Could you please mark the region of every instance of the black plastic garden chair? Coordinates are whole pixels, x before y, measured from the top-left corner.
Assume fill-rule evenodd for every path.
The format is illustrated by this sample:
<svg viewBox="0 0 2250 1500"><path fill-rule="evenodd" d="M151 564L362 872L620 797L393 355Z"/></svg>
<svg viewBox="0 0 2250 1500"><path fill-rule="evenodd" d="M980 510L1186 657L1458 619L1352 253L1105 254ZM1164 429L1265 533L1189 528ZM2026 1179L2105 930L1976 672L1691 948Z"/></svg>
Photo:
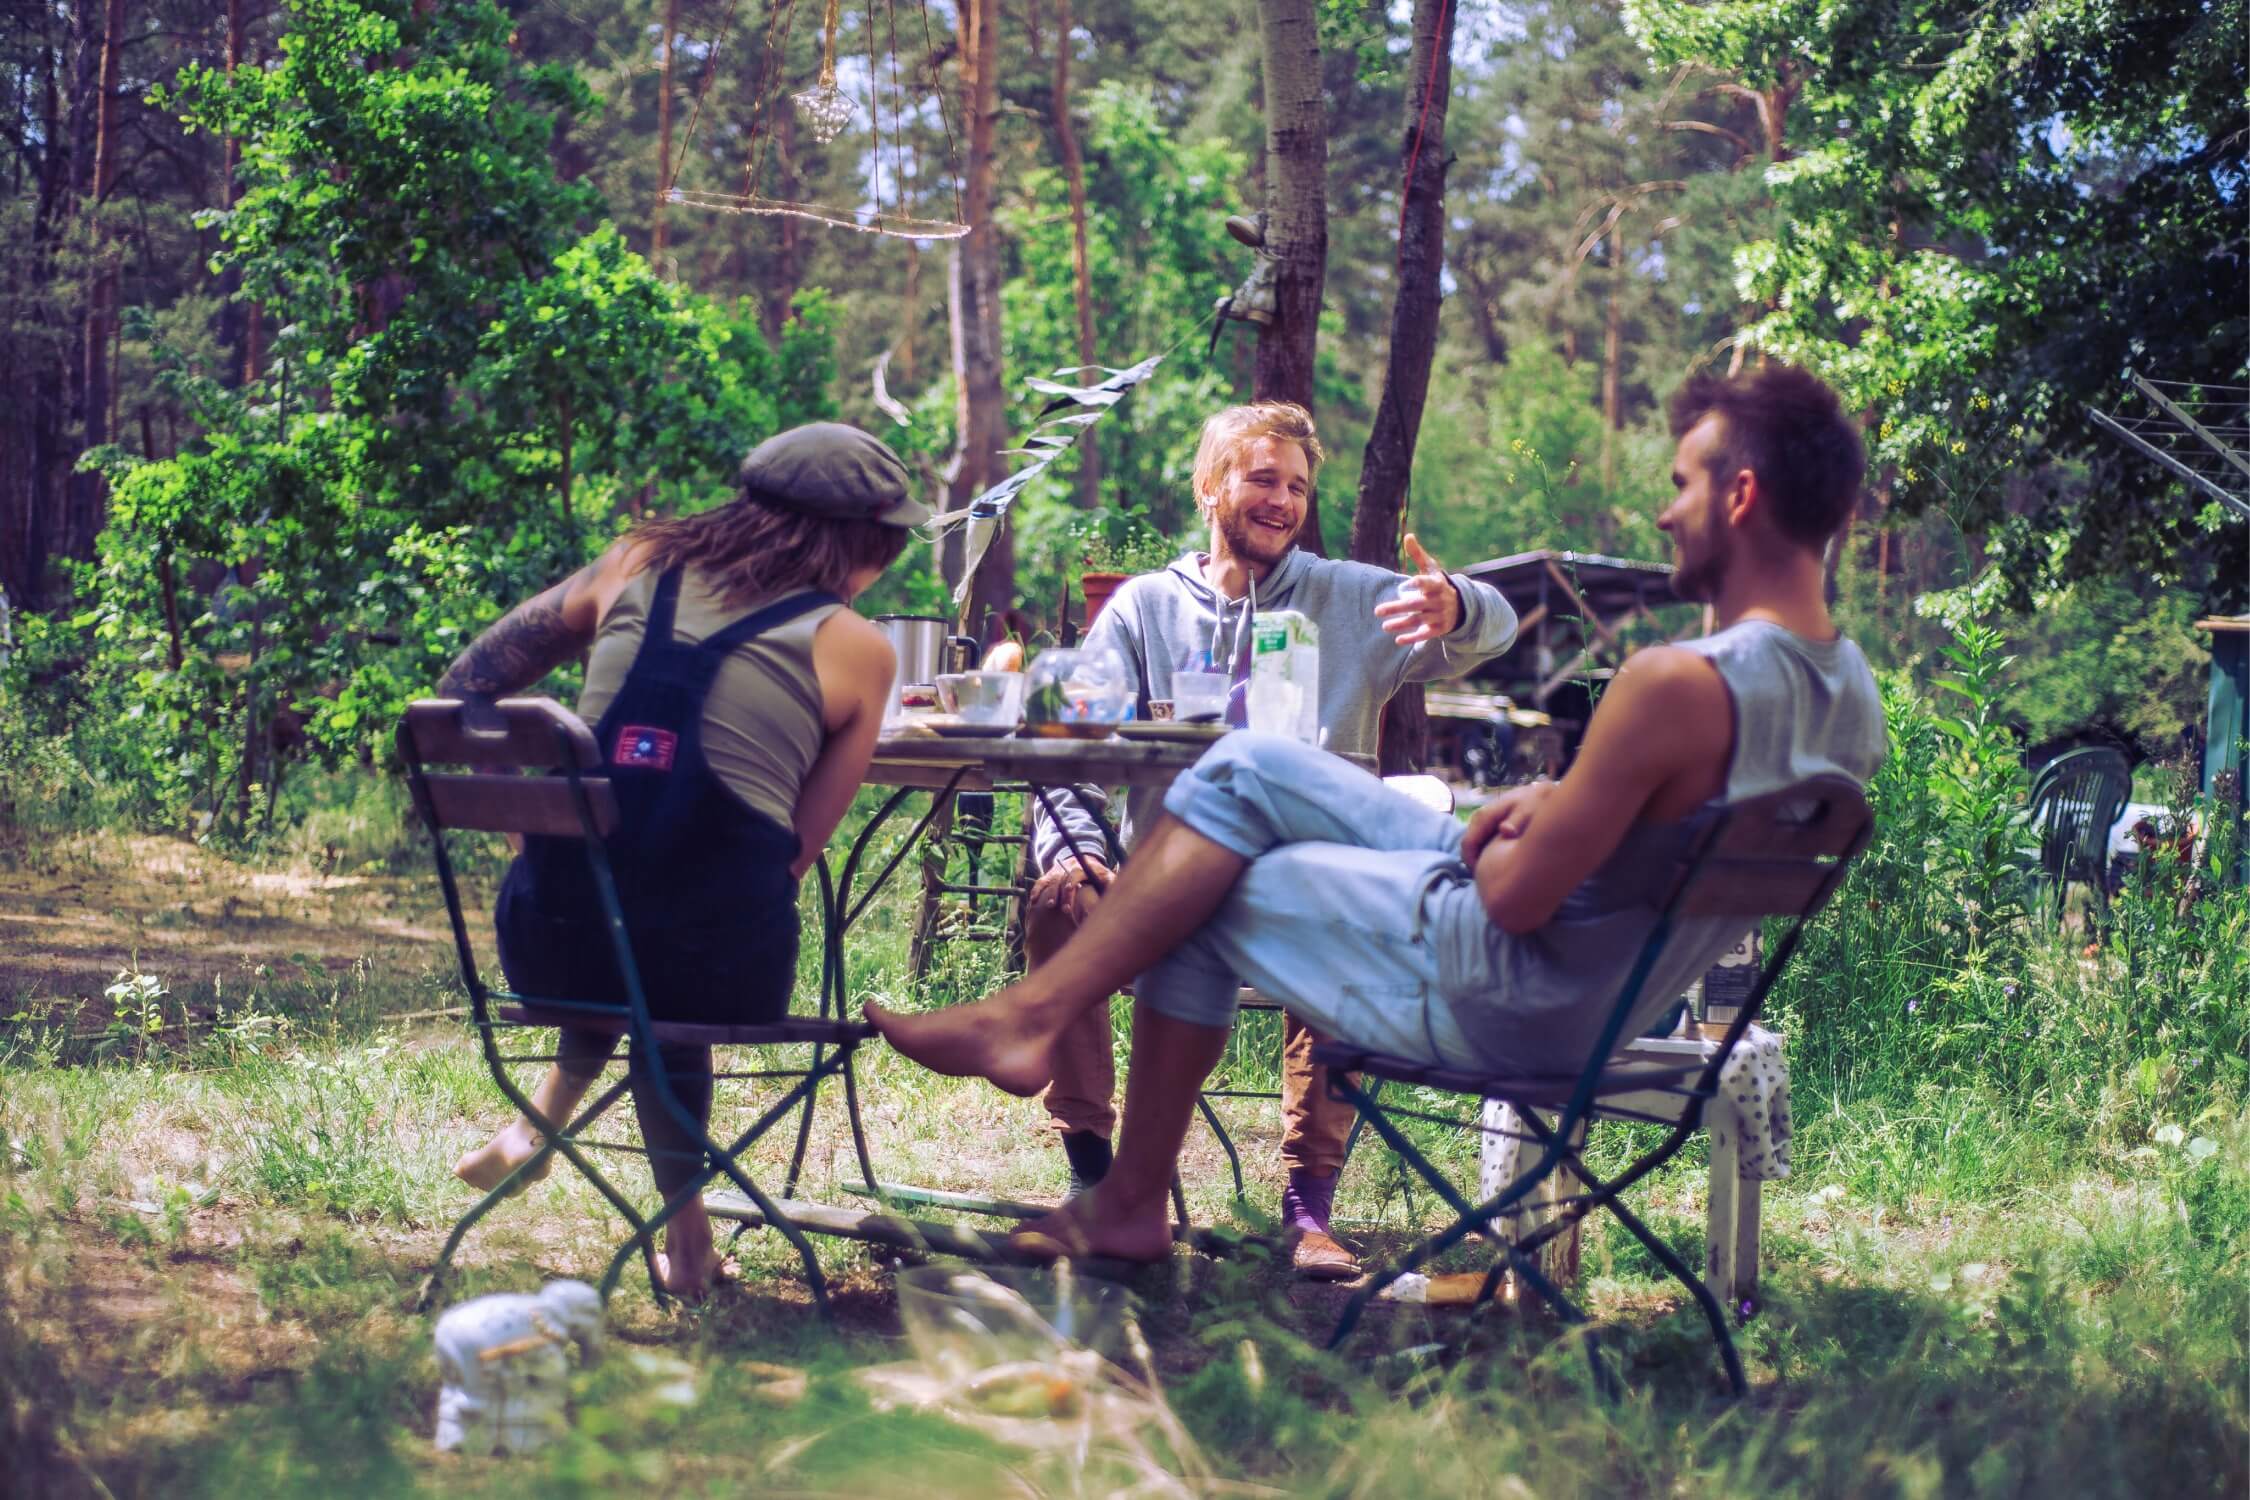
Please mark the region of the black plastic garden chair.
<svg viewBox="0 0 2250 1500"><path fill-rule="evenodd" d="M2037 865L2050 893L2053 918L2059 921L2071 881L2085 881L2104 903L2109 895L2108 835L2130 795L2131 769L2123 754L2111 747L2097 746L2070 751L2047 763L2034 778L2029 800L2029 820L2037 835Z"/></svg>
<svg viewBox="0 0 2250 1500"><path fill-rule="evenodd" d="M1723 1311L1705 1283L1619 1196L1672 1158L1699 1127L1729 1058L1795 951L1806 922L1827 903L1870 834L1871 814L1857 784L1829 775L1729 807L1683 864L1585 1065L1577 1075L1517 1076L1435 1068L1335 1041L1315 1049L1339 1096L1356 1104L1369 1125L1453 1210L1458 1217L1372 1278L1346 1305L1329 1343L1334 1349L1350 1336L1370 1300L1394 1281L1474 1234L1491 1231L1503 1250L1480 1287L1477 1302L1489 1300L1510 1268L1568 1323L1585 1326L1587 1318L1540 1270L1535 1251L1598 1208L1610 1212L1692 1296L1708 1321L1736 1396L1748 1387ZM1767 917L1791 918L1785 934L1773 945L1739 1014L1708 1058L1652 1064L1618 1058L1648 977L1680 919L1723 918L1749 925ZM1533 1162L1487 1202L1472 1203L1418 1150L1396 1123L1404 1117L1463 1127L1474 1122L1377 1102L1367 1083L1351 1083L1350 1073L1511 1104L1539 1150ZM1661 1142L1605 1181L1583 1158L1584 1124L1594 1117L1634 1119L1672 1126ZM1492 1227L1557 1171L1566 1169L1585 1189L1556 1197L1557 1216L1516 1242ZM1584 1335L1598 1384L1611 1386L1591 1327ZM1667 1106L1660 1115L1646 1107L1654 1095Z"/></svg>
<svg viewBox="0 0 2250 1500"><path fill-rule="evenodd" d="M686 1024L652 1020L611 872L604 839L617 824L618 808L599 748L584 722L548 698L518 698L474 711L451 699L411 704L396 735L417 811L428 828L472 1016L492 1079L511 1105L546 1136L539 1150L469 1209L456 1223L421 1293L428 1306L467 1231L558 1153L586 1178L630 1226L631 1235L612 1257L599 1284L606 1301L630 1256L638 1249L661 1301L653 1260L656 1232L708 1184L723 1175L799 1253L815 1302L827 1309L825 1282L804 1232L755 1184L739 1158L763 1135L801 1107L808 1127L820 1081L838 1073L850 1084L853 1051L874 1030L829 1013L831 986L823 979L820 1015L749 1026ZM625 993L607 1004L523 995L487 986L477 967L446 836L452 829L581 839L607 924ZM511 1065L555 1062L555 1052L503 1052L503 1039L561 1026L625 1037L649 1070L669 1111L703 1151L695 1179L646 1219L586 1154L599 1149L646 1155L638 1141L593 1140L585 1132L628 1091L624 1077L605 1086L560 1130L542 1125L508 1071ZM730 1144L718 1143L679 1100L656 1049L664 1043L709 1048L811 1046L813 1057L804 1067L746 1073L713 1072L711 1078L791 1078L795 1082ZM846 1087L853 1137L865 1171L868 1157L854 1089ZM782 1196L791 1197L804 1160L808 1132L801 1127Z"/></svg>

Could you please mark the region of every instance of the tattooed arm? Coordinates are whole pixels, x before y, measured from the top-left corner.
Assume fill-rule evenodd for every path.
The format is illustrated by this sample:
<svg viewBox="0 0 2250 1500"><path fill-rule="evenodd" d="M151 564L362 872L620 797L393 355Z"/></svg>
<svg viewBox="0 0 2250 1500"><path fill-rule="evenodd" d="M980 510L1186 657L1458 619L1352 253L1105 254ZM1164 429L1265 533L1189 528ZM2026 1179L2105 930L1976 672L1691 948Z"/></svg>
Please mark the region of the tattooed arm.
<svg viewBox="0 0 2250 1500"><path fill-rule="evenodd" d="M627 559L627 549L620 545L581 571L520 605L478 636L447 669L436 690L441 698L490 699L520 692L534 685L555 668L581 655L592 642L602 616L637 569Z"/></svg>

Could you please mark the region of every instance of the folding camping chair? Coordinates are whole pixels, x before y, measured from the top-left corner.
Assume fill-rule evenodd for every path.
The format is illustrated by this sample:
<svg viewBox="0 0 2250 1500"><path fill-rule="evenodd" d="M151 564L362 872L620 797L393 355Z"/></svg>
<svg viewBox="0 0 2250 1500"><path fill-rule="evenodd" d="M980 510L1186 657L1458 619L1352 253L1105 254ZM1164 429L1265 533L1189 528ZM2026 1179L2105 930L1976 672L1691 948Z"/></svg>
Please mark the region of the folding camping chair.
<svg viewBox="0 0 2250 1500"><path fill-rule="evenodd" d="M821 1014L748 1027L655 1022L649 1012L604 845L620 814L600 750L584 722L548 698L516 698L477 712L454 700L412 703L396 734L417 811L428 828L473 1020L491 1076L511 1105L546 1137L538 1151L468 1210L455 1225L421 1293L427 1307L466 1233L553 1155L560 1154L592 1184L631 1227L631 1237L613 1254L599 1285L605 1301L637 1248L660 1300L653 1259L655 1233L713 1179L726 1176L798 1252L816 1303L827 1309L825 1281L804 1233L754 1182L739 1160L744 1151L801 1105L808 1125L820 1080L835 1073L850 1081L852 1053L874 1030L830 1015L823 983ZM446 838L449 828L582 839L626 992L612 1005L521 995L487 986L478 971ZM586 1138L587 1129L628 1091L625 1077L607 1085L560 1130L543 1126L508 1071L511 1064L554 1062L556 1053L502 1053L502 1036L560 1026L627 1037L678 1125L700 1144L702 1159L694 1181L647 1218L588 1159L591 1149L646 1155L640 1144ZM680 1102L656 1050L663 1043L700 1047L812 1046L812 1059L806 1067L750 1073L713 1072L712 1078L794 1078L794 1084L730 1144L720 1145ZM805 1155L808 1134L801 1128L782 1197L792 1196ZM847 1089L854 1140L867 1167L854 1090ZM432 772L433 765L471 769Z"/></svg>
<svg viewBox="0 0 2250 1500"><path fill-rule="evenodd" d="M1329 1343L1334 1349L1350 1335L1370 1300L1395 1280L1475 1233L1487 1231L1559 1169L1567 1168L1585 1190L1556 1197L1557 1216L1515 1243L1495 1230L1503 1255L1490 1268L1476 1300L1488 1300L1509 1268L1570 1324L1584 1326L1588 1319L1543 1273L1534 1252L1600 1207L1609 1211L1694 1298L1710 1326L1736 1397L1748 1388L1723 1310L1705 1283L1619 1197L1675 1155L1699 1126L1728 1060L1796 949L1806 922L1830 899L1871 832L1871 815L1860 789L1846 778L1824 775L1728 808L1686 860L1581 1072L1574 1077L1487 1074L1428 1066L1338 1042L1315 1049L1340 1097L1355 1102L1371 1127L1459 1216L1374 1277L1345 1307ZM1635 1064L1616 1056L1644 984L1680 918L1739 918L1746 926L1768 916L1791 918L1786 934L1774 944L1742 1009L1708 1060ZM1508 1103L1541 1149L1533 1163L1486 1203L1473 1204L1446 1180L1399 1129L1397 1117L1471 1124L1393 1104L1386 1109L1350 1073ZM1582 1126L1595 1115L1670 1124L1666 1139L1607 1181L1584 1162ZM1598 1384L1609 1391L1611 1380L1590 1327L1584 1337ZM1660 1115L1645 1107L1657 1099L1669 1106Z"/></svg>

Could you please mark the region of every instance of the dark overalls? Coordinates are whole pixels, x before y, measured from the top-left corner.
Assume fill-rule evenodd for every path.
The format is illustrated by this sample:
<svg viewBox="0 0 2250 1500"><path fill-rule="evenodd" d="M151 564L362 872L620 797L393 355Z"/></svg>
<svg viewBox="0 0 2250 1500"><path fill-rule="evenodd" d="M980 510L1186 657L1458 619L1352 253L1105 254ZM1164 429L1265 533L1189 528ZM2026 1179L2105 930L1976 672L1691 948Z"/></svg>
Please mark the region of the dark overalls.
<svg viewBox="0 0 2250 1500"><path fill-rule="evenodd" d="M705 701L728 654L769 629L839 599L825 592L801 592L764 607L690 646L673 638L681 571L675 567L658 579L638 654L595 731L620 808L619 825L606 842L611 868L650 1014L657 1021L756 1026L784 1015L794 983L799 934L793 862L800 850L796 832L748 806L718 779L706 762L701 741ZM532 837L506 874L495 912L501 964L511 989L524 995L625 1006L626 994L584 847L578 840ZM673 1121L637 1051L629 1066L635 1105L658 1188L668 1198L691 1178L701 1153ZM666 1045L658 1050L674 1094L696 1120L709 1120L712 1069L709 1048ZM616 1041L605 1033L565 1030L558 1051L560 1068L577 1079L595 1075Z"/></svg>

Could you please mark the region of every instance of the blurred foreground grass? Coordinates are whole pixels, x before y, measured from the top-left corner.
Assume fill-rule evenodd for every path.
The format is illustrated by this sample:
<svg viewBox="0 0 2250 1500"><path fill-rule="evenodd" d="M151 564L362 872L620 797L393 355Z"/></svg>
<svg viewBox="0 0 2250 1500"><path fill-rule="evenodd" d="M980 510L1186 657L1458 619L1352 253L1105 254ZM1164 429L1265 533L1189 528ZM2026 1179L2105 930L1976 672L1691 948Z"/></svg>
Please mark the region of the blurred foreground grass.
<svg viewBox="0 0 2250 1500"><path fill-rule="evenodd" d="M2247 1482L2245 1315L2250 1308L2250 1110L2207 1098L2152 1113L2129 1068L2067 1116L1959 1079L1800 1095L1796 1175L1768 1188L1764 1307L1742 1332L1757 1395L1730 1408L1700 1325L1623 1235L1588 1234L1583 1292L1614 1328L1632 1394L1615 1407L1594 1400L1577 1346L1542 1318L1401 1308L1337 1357L1319 1351L1334 1308L1256 1251L1144 1275L1137 1288L1173 1406L1231 1484L1321 1495L1471 1494L2243 1494ZM0 1074L0 1390L10 1491L28 1494L354 1494L621 1490L952 1496L1035 1493L1014 1456L933 1417L873 1412L848 1372L903 1356L886 1266L865 1248L828 1241L840 1318L814 1316L783 1246L764 1233L740 1241L743 1281L700 1312L662 1313L631 1279L613 1307L622 1348L662 1348L696 1367L702 1394L685 1410L656 1401L625 1359L587 1374L570 1442L527 1461L465 1461L432 1454L429 1322L406 1307L465 1195L448 1170L497 1120L471 1035L455 1021L381 1019L432 1007L431 976L361 969L344 1003L288 977L233 990L235 1010L75 1062L24 1019L11 1024ZM885 1175L963 1190L1052 1196L1062 1173L1036 1106L911 1071L878 1050L866 1058L868 1115ZM455 1296L598 1271L614 1233L592 1191L558 1173L471 1236ZM1186 1168L1197 1217L1264 1227L1279 1191L1272 1106L1236 1105L1254 1205L1229 1205L1218 1151L1199 1129ZM1395 1246L1432 1208L1375 1148L1348 1170L1338 1213L1368 1248ZM1693 1253L1701 1224L1701 1164L1685 1159L1640 1199ZM815 1135L804 1195L841 1203L856 1169L833 1102ZM895 989L901 946L897 915L879 913L855 991ZM745 1360L800 1364L815 1377L803 1402L767 1405ZM990 959L964 945L937 988L978 988ZM1238 1050L1243 1074L1269 1073L1277 1043L1253 1033ZM720 1108L738 1117L754 1095L736 1084ZM769 1185L778 1181L780 1143L762 1153ZM1467 1169L1467 1141L1436 1141Z"/></svg>

